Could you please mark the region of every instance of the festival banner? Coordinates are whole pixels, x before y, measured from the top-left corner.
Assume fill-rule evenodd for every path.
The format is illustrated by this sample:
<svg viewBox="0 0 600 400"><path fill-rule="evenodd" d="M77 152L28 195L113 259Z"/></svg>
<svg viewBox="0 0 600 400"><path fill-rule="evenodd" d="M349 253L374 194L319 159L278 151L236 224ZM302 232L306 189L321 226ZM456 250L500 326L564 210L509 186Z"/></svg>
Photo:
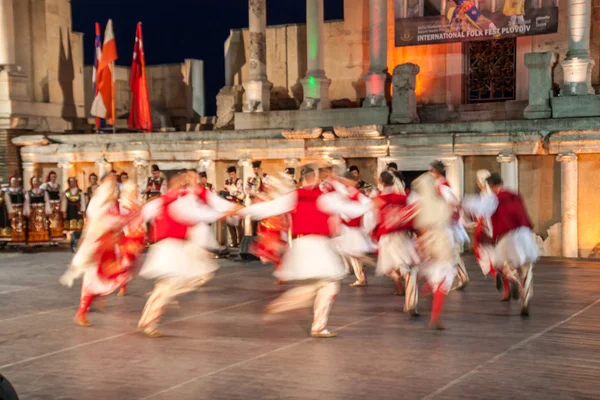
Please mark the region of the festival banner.
<svg viewBox="0 0 600 400"><path fill-rule="evenodd" d="M395 0L395 46L408 46L459 42L538 35L558 32L558 0L536 0L532 1L516 0Z"/></svg>

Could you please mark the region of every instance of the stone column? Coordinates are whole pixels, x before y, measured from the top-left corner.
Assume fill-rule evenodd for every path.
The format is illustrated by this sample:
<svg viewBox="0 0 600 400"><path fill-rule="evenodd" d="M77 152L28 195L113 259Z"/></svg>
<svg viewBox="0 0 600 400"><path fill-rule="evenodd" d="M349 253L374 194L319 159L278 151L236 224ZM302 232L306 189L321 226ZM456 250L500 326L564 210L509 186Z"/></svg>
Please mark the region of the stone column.
<svg viewBox="0 0 600 400"><path fill-rule="evenodd" d="M456 197L460 200L464 195L464 165L463 160L461 156L457 156L455 160L447 163L445 161L446 167L446 177Z"/></svg>
<svg viewBox="0 0 600 400"><path fill-rule="evenodd" d="M15 42L13 0L0 0L0 66L7 65L12 65L16 63L14 42Z"/></svg>
<svg viewBox="0 0 600 400"><path fill-rule="evenodd" d="M23 189L27 191L31 189L31 187L30 182L32 177L35 176L35 163L29 162L23 162L22 165L22 176L23 182L22 180Z"/></svg>
<svg viewBox="0 0 600 400"><path fill-rule="evenodd" d="M508 153L502 153L497 156L497 160L501 165L501 177L504 182L504 186L509 189L514 191L518 191L518 160L514 154Z"/></svg>
<svg viewBox="0 0 600 400"><path fill-rule="evenodd" d="M141 192L144 187L148 177L148 160L143 158L139 157L134 159L133 164L136 169L136 182L138 187L138 191L140 194L140 200L142 200L143 196Z"/></svg>
<svg viewBox="0 0 600 400"><path fill-rule="evenodd" d="M568 30L569 35L568 40L568 49L566 59L561 62L564 74L564 83L560 94L564 96L585 95L595 94L591 84L591 76L594 62L590 57L590 36L591 14L591 0L568 0L569 7Z"/></svg>
<svg viewBox="0 0 600 400"><path fill-rule="evenodd" d="M549 52L538 53L529 53L525 54L525 63L529 72L529 103L527 107L524 111L525 118L530 119L550 118L552 113L550 102L552 86L552 68L556 61L557 57L555 53Z"/></svg>
<svg viewBox="0 0 600 400"><path fill-rule="evenodd" d="M562 248L563 256L574 258L578 257L578 171L577 155L572 151L558 153L557 161L561 163L561 190L562 232Z"/></svg>
<svg viewBox="0 0 600 400"><path fill-rule="evenodd" d="M387 107L386 94L386 88L388 80L387 65L387 0L370 0L369 6L370 20L370 35L369 39L370 55L370 65L369 72L363 78L366 84L366 97L363 103L363 107Z"/></svg>
<svg viewBox="0 0 600 400"><path fill-rule="evenodd" d="M60 176L60 180L61 187L63 191L67 189L68 187L69 170L72 166L72 165L69 160L65 159L63 159L58 162L58 167L61 171Z"/></svg>
<svg viewBox="0 0 600 400"><path fill-rule="evenodd" d="M418 122L420 121L417 111L416 95L415 91L416 83L416 76L421 71L418 65L410 63L406 63L397 66L394 68L392 80L393 87L392 108L392 112L390 118L390 123L400 123L402 124Z"/></svg>
<svg viewBox="0 0 600 400"><path fill-rule="evenodd" d="M98 174L99 180L103 178L106 174L110 173L111 169L111 164L107 162L105 158L104 157L100 157L95 161L95 165L98 169Z"/></svg>
<svg viewBox="0 0 600 400"><path fill-rule="evenodd" d="M249 0L249 25L250 47L250 57L249 64L250 68L249 81L242 84L245 90L245 101L243 109L244 112L262 112L270 110L270 94L273 84L267 80L266 57L266 0Z"/></svg>
<svg viewBox="0 0 600 400"><path fill-rule="evenodd" d="M307 19L306 23L307 39L307 74L305 78L301 80L304 94L304 99L300 107L301 110L307 110L326 109L330 108L329 91L331 80L327 78L324 69L323 46L324 0L306 0L306 11Z"/></svg>

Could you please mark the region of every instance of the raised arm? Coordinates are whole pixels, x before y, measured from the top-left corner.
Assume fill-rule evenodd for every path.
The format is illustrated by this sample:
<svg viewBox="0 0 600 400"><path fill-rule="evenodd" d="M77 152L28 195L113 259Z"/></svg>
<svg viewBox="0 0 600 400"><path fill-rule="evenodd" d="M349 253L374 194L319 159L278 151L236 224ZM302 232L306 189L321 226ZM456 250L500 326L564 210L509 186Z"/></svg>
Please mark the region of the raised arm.
<svg viewBox="0 0 600 400"><path fill-rule="evenodd" d="M498 205L498 200L495 194L482 194L480 195L469 195L464 198L462 202L462 207L465 212L476 216L487 217L491 217L497 209Z"/></svg>
<svg viewBox="0 0 600 400"><path fill-rule="evenodd" d="M368 212L372 207L371 200L367 199L364 203L351 201L346 197L336 192L332 192L321 195L317 200L317 207L322 211L328 214L335 215L341 215L341 214L350 219L358 218Z"/></svg>
<svg viewBox="0 0 600 400"><path fill-rule="evenodd" d="M293 210L297 203L297 192L294 191L270 201L262 202L254 204L243 209L238 212L239 216L245 217L249 216L254 220L261 220L270 217L287 213Z"/></svg>
<svg viewBox="0 0 600 400"><path fill-rule="evenodd" d="M196 195L191 193L180 198L169 205L169 212L175 221L192 226L202 223L212 223L218 220L224 216L225 212L216 209L208 205L200 203Z"/></svg>
<svg viewBox="0 0 600 400"><path fill-rule="evenodd" d="M235 202L228 201L215 194L211 190L207 194L207 204L219 212L224 213L230 212L234 210L237 206Z"/></svg>

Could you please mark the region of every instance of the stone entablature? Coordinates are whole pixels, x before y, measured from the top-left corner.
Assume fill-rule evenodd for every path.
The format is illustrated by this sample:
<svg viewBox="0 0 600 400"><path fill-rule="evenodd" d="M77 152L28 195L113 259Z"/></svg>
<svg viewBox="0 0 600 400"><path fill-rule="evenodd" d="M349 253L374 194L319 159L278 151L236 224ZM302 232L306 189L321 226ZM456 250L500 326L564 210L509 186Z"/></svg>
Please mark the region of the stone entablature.
<svg viewBox="0 0 600 400"><path fill-rule="evenodd" d="M56 163L63 158L73 162L93 162L103 156L108 162L121 161L133 161L138 158L155 161L196 161L201 159L228 160L244 158L257 159L297 159L326 158L331 156L376 158L385 157L447 157L477 155L496 155L503 153L519 155L555 154L567 148L578 153L600 153L600 129L589 129L593 126L600 127L600 118L580 118L556 121L540 120L506 121L482 123L430 124L340 127L334 127L327 130L319 127L298 131L280 130L180 132L145 134L121 134L49 135L46 140L42 135L22 136L12 139L15 145L22 146L21 153L23 162L46 163Z"/></svg>

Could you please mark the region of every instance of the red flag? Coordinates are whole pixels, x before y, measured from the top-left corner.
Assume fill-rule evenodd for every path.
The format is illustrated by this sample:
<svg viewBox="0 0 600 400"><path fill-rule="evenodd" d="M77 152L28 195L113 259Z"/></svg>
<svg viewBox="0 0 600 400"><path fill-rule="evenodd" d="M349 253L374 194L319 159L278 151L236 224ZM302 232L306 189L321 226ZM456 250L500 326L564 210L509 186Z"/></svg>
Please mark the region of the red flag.
<svg viewBox="0 0 600 400"><path fill-rule="evenodd" d="M107 120L110 124L114 124L115 102L114 79L113 75L114 63L118 58L116 44L113 31L112 20L109 20L105 32L104 43L102 49L101 57L98 63L97 76L96 83L98 92L92 106L91 114Z"/></svg>
<svg viewBox="0 0 600 400"><path fill-rule="evenodd" d="M145 60L142 35L142 25L140 21L137 26L130 80L130 86L132 93L131 104L129 114L129 129L140 129L147 133L152 132L152 125L150 105L145 65Z"/></svg>

